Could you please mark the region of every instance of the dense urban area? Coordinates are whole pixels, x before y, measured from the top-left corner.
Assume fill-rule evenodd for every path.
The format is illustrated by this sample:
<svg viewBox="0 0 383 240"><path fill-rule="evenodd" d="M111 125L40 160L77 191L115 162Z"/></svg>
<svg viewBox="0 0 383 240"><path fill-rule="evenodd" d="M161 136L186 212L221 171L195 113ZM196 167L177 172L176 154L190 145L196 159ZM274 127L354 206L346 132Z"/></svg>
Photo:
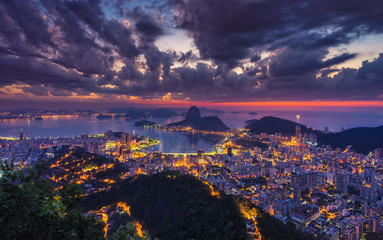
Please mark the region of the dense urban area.
<svg viewBox="0 0 383 240"><path fill-rule="evenodd" d="M284 137L281 133L269 134L253 134L245 129L233 129L223 132L195 131L185 127L162 127L159 131L183 131L190 134L217 134L226 138L217 146L215 151L208 153L202 149L195 153L188 154L152 152L146 150L148 146L159 144L159 141L130 133L108 131L98 135L84 135L72 138L29 138L25 133L21 133L19 138L0 138L0 160L8 162L12 162L20 169L35 163L42 159L54 159L50 166L51 172L46 176L58 184L77 182L84 185L88 194L110 189L112 184L119 180L141 174L152 174L167 170L174 170L195 176L210 186L212 195L219 196L219 190L231 195L243 196L264 211L285 223L292 222L296 227L321 239L345 239L350 240L363 239L370 234L382 232L381 216L383 212L382 189L382 171L383 149L376 149L367 155L356 153L349 148L343 149L333 149L329 146L317 146L317 136L311 132L304 132L296 125L294 137ZM101 164L87 164L91 159L79 156L73 164L67 158L79 149L94 156L103 157L109 161ZM243 211L247 221L247 231L255 238L260 238L257 226L257 217ZM95 211L106 224L105 235L108 227L114 224L107 219L113 212L106 206ZM110 178L94 178L95 174L112 169L119 173L110 174ZM129 206L120 202L117 207L122 211L129 212ZM69 172L63 173L64 166L68 172L68 163L73 165ZM142 231L140 223L136 222L137 233Z"/></svg>

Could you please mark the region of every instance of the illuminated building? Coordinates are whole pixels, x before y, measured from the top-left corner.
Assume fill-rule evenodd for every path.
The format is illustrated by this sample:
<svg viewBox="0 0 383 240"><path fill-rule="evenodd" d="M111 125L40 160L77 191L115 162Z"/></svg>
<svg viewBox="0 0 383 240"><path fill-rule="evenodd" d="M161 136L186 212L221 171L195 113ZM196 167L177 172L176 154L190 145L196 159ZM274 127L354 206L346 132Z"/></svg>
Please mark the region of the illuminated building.
<svg viewBox="0 0 383 240"><path fill-rule="evenodd" d="M161 159L162 153L159 151L154 151L153 153L153 157L156 158L157 158Z"/></svg>
<svg viewBox="0 0 383 240"><path fill-rule="evenodd" d="M205 153L205 151L201 149L199 151L198 149L197 155L199 159L204 159Z"/></svg>
<svg viewBox="0 0 383 240"><path fill-rule="evenodd" d="M338 240L339 238L339 230L335 229L337 228L331 227L330 228L326 228L324 231L324 232L326 239L331 240Z"/></svg>
<svg viewBox="0 0 383 240"><path fill-rule="evenodd" d="M299 206L291 210L291 214L290 216L293 222L294 223L299 226L303 228L304 228L311 222L320 216L320 208L314 205L309 204L305 204L300 206Z"/></svg>
<svg viewBox="0 0 383 240"><path fill-rule="evenodd" d="M301 140L302 137L301 128L299 125L296 125L295 128L295 137L299 140Z"/></svg>
<svg viewBox="0 0 383 240"><path fill-rule="evenodd" d="M26 140L26 133L21 133L20 136L20 140Z"/></svg>
<svg viewBox="0 0 383 240"><path fill-rule="evenodd" d="M358 240L362 238L363 230L363 222L361 218L359 217L358 217L353 220L352 224L351 224L354 229L355 235L355 239L359 239Z"/></svg>
<svg viewBox="0 0 383 240"><path fill-rule="evenodd" d="M293 198L295 202L299 202L301 198L301 187L297 186L296 187L295 185L294 190Z"/></svg>
<svg viewBox="0 0 383 240"><path fill-rule="evenodd" d="M362 186L360 190L360 196L365 200L370 202L377 201L378 197L378 193L376 188L375 187L370 185L365 185L367 186Z"/></svg>
<svg viewBox="0 0 383 240"><path fill-rule="evenodd" d="M232 147L228 147L227 150L227 155L231 157L233 156L232 149Z"/></svg>

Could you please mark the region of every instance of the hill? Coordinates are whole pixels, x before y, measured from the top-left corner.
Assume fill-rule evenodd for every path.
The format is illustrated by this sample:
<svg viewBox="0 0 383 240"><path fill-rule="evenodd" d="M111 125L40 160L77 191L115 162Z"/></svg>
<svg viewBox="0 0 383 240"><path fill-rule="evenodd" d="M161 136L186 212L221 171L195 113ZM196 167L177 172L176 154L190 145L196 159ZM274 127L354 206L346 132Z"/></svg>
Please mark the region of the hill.
<svg viewBox="0 0 383 240"><path fill-rule="evenodd" d="M186 116L185 120L169 124L166 126L174 126L191 127L194 129L198 130L207 131L225 131L230 129L216 116L213 116L201 117L200 112L196 106L192 106L187 113Z"/></svg>
<svg viewBox="0 0 383 240"><path fill-rule="evenodd" d="M120 174L128 170L122 164L99 155L90 153L81 148L75 147L73 148L65 149L54 158L48 161L47 165L46 176L52 181L57 188L67 184L76 183L81 185L87 188L88 192L91 192L97 189L108 189L114 183L120 181L124 176Z"/></svg>
<svg viewBox="0 0 383 240"><path fill-rule="evenodd" d="M270 116L267 116L246 126L251 132L256 134L263 133L272 134L279 132L286 136L295 136L295 128L298 124L301 128L302 133L313 131L318 137L318 145L330 145L334 148L339 148L343 149L351 145L353 150L357 152L366 154L374 149L383 147L383 126L377 127L361 127L349 129L341 132L325 134L319 131L310 128L304 125L288 120Z"/></svg>
<svg viewBox="0 0 383 240"><path fill-rule="evenodd" d="M249 125L258 121L258 119L248 119L250 120L246 120L245 123L247 125Z"/></svg>
<svg viewBox="0 0 383 240"><path fill-rule="evenodd" d="M295 134L295 130L297 125L301 127L301 131L303 132L308 131L307 127L301 124L296 123L292 121L275 117L270 116L266 116L246 126L245 128L250 129L250 132L257 134L264 133L270 134L274 134L277 132L282 133L282 135L287 136L294 136Z"/></svg>
<svg viewBox="0 0 383 240"><path fill-rule="evenodd" d="M325 134L321 135L318 139L318 144L330 145L333 147L338 147L342 149L352 144L352 149L358 152L366 154L374 149L383 147L383 126L373 128L375 127L362 127L354 128L340 132L336 133Z"/></svg>
<svg viewBox="0 0 383 240"><path fill-rule="evenodd" d="M143 120L136 122L134 125L137 127L152 127L158 125L157 123L145 120Z"/></svg>
<svg viewBox="0 0 383 240"><path fill-rule="evenodd" d="M186 120L197 120L201 119L201 115L199 110L196 106L192 106L188 111L186 115L185 121Z"/></svg>
<svg viewBox="0 0 383 240"><path fill-rule="evenodd" d="M211 186L192 176L173 171L168 171L148 176L140 175L117 184L110 190L90 195L80 204L88 210L101 209L115 205L126 206L125 209L129 209L129 217L125 218L125 222L112 216L115 222L123 225L127 221L135 221L142 224L142 229L147 230L149 235L160 240L173 240L196 239L201 240L250 239L245 225L251 226L255 222L259 230L255 234L261 234L263 239L277 240L278 239L293 240L313 239L311 235L304 235L296 230L294 226L286 225L273 217L261 211L253 204L247 200L237 196L231 196L217 190ZM113 233L113 229L108 232L108 236ZM120 212L116 210L110 213ZM114 226L115 230L119 226Z"/></svg>
<svg viewBox="0 0 383 240"><path fill-rule="evenodd" d="M126 180L112 187L111 191L98 193L88 196L82 204L88 210L100 209L104 206L123 202L129 205L132 218L137 220L142 224L143 229L147 230L150 236L161 239L168 240L173 240L196 239L203 240L222 239L220 240L231 239L236 240L247 239L246 225L243 217L235 202L230 196L220 193L209 185L205 184L191 175L187 175L176 172L163 172L157 174L148 176L140 175L134 181Z"/></svg>
<svg viewBox="0 0 383 240"><path fill-rule="evenodd" d="M96 118L100 120L112 119L113 117L111 115L107 115L99 114Z"/></svg>

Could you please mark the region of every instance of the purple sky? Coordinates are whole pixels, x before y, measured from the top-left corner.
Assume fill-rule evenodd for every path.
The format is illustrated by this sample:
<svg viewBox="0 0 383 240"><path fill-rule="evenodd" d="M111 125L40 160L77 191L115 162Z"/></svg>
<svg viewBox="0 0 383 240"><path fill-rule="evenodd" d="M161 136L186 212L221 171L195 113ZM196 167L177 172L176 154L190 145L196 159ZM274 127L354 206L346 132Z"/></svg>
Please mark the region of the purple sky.
<svg viewBox="0 0 383 240"><path fill-rule="evenodd" d="M380 0L305 0L191 0L81 1L21 0L17 1L1 1L0 6L0 108L43 106L104 106L143 103L170 104L247 102L362 101L383 101L383 10Z"/></svg>

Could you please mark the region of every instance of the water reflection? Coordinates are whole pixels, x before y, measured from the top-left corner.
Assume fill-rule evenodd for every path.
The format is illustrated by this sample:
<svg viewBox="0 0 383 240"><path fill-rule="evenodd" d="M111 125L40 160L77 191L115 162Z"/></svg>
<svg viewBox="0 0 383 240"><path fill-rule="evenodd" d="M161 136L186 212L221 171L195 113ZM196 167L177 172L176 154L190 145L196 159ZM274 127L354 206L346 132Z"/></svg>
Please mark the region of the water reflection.
<svg viewBox="0 0 383 240"><path fill-rule="evenodd" d="M152 128L138 128L133 125L138 120L123 120L117 119L99 120L94 117L74 117L57 117L43 118L43 120L31 120L23 119L0 121L0 136L18 137L21 132L25 132L28 137L70 137L79 136L83 134L94 134L103 133L109 130L116 131L120 131L133 133L155 139L160 140L160 144L156 146L152 146L147 150L154 151L158 151L170 153L195 153L199 149L203 149L206 151L212 151L215 147L215 141L210 141L203 136L189 136L179 132L160 131ZM154 119L152 120L163 125L165 121L169 122L176 121L171 119Z"/></svg>

